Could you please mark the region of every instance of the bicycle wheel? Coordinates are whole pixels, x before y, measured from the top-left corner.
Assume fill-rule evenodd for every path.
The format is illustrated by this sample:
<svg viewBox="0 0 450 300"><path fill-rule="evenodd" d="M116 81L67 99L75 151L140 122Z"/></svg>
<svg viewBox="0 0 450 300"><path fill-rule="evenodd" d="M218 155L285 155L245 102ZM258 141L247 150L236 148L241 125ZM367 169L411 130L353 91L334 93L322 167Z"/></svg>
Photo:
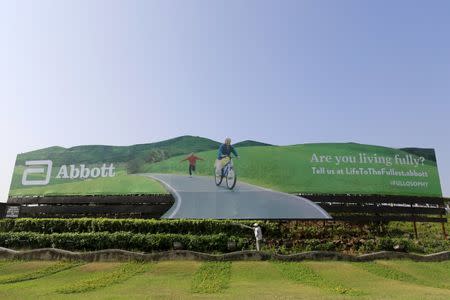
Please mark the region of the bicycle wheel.
<svg viewBox="0 0 450 300"><path fill-rule="evenodd" d="M228 172L227 176L226 177L226 184L227 186L230 190L234 188L236 184L237 177L235 172L234 169L231 168Z"/></svg>
<svg viewBox="0 0 450 300"><path fill-rule="evenodd" d="M218 187L222 182L223 178L223 176L219 175L218 176L214 170L214 172L215 183Z"/></svg>

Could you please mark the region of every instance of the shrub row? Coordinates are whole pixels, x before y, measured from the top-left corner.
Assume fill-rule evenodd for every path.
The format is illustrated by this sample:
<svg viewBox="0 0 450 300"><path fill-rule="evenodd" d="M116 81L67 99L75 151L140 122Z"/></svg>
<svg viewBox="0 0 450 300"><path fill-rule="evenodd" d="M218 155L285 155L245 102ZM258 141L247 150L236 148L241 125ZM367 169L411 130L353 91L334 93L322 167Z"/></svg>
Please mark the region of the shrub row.
<svg viewBox="0 0 450 300"><path fill-rule="evenodd" d="M68 250L92 251L106 249L119 249L148 252L157 251L164 251L173 249L174 241L183 244L183 249L208 253L217 252L229 252L228 245L230 241L236 242L236 250L247 249L254 249L254 240L250 238L243 238L221 234L208 235L156 234L135 234L127 232L110 233L106 232L84 233L63 233L43 234L31 232L13 232L9 233L0 233L0 246L15 249L24 249L47 248L51 247ZM270 251L286 254L307 251L315 251L320 250L353 253L367 253L377 251L400 251L416 253L433 253L450 250L450 241L433 239L415 240L407 238L396 238L382 237L365 240L337 240L333 241L320 239L307 239L295 241L290 247L286 247L286 243L263 243L263 250Z"/></svg>
<svg viewBox="0 0 450 300"><path fill-rule="evenodd" d="M178 242L183 245L183 249L204 252L228 252L228 241L235 241L237 249L241 249L247 247L250 242L248 239L225 235L226 234L202 235L178 234L147 234L124 232L119 232L111 233L105 232L83 233L62 233L44 234L32 232L12 232L8 233L2 232L0 235L0 246L9 248L20 249L50 248L51 247L68 250L79 250L90 251L106 249L120 249L134 251L146 251L144 252L172 250L174 242Z"/></svg>
<svg viewBox="0 0 450 300"><path fill-rule="evenodd" d="M53 233L75 232L79 233L88 232L114 232L123 231L135 233L144 233L148 234L163 233L171 233L201 235L223 233L228 235L241 236L252 236L252 231L238 225L245 225L250 226L256 221L212 220L185 220L126 219L87 218L69 219L48 219L22 218L20 219L0 219L0 232L22 232ZM322 222L302 222L258 221L262 228L264 237L270 239L276 239L281 238L294 240L315 238L319 239L328 238L335 236L370 236L374 231L367 227L362 231L362 228L355 226L350 226L344 223L324 226Z"/></svg>
<svg viewBox="0 0 450 300"><path fill-rule="evenodd" d="M79 233L90 232L114 232L123 231L135 233L144 233L148 234L163 233L174 233L199 235L223 233L229 235L243 236L252 234L251 230L239 226L240 223L249 226L255 221L210 220L167 220L145 219L108 219L104 218L48 219L20 218L22 219L0 219L0 232L22 232L53 233L75 232ZM278 222L274 222L262 221L261 224L264 230L265 236L274 237L281 235Z"/></svg>
<svg viewBox="0 0 450 300"><path fill-rule="evenodd" d="M219 251L226 252L228 237L242 241L238 249L254 249L254 240L252 231L239 225L250 225L255 221L213 220L182 220L116 219L82 218L80 219L0 219L0 235L4 237L0 239L0 245L15 248L25 248L54 247L71 250L95 250L109 248L117 248L144 251L159 251L171 249L174 240L183 243L185 249L210 252ZM302 251L323 250L366 253L374 251L399 249L406 252L429 253L450 250L450 241L443 240L440 224L418 224L420 240L413 240L412 223L392 223L383 227L381 233L378 226L357 226L344 223L298 222L260 221L263 232L265 249L282 253L290 253ZM26 232L27 238L23 237L15 238L15 234ZM148 242L155 239L161 242ZM49 237L41 237L43 233Z"/></svg>

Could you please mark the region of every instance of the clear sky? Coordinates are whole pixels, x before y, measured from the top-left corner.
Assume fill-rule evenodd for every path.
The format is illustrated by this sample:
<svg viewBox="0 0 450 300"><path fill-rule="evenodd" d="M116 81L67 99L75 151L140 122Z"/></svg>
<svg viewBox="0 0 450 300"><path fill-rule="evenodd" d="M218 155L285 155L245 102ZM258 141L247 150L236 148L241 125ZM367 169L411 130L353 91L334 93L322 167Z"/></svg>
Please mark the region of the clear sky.
<svg viewBox="0 0 450 300"><path fill-rule="evenodd" d="M230 135L234 141L252 139L281 145L311 142L356 142L394 147L416 146L436 149L444 195L450 197L450 1L299 1L58 1L0 1L0 171L0 201L6 201L16 153L57 145L68 147L83 144L125 145L151 142L187 134L203 136L218 140Z"/></svg>

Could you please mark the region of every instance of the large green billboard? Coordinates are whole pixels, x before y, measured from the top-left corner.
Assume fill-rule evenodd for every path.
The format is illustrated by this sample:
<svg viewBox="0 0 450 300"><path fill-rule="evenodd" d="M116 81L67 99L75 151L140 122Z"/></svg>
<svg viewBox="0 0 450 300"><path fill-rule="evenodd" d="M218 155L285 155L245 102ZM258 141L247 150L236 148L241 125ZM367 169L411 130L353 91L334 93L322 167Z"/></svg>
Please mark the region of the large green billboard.
<svg viewBox="0 0 450 300"><path fill-rule="evenodd" d="M278 146L251 141L232 144L240 158L233 161L237 178L237 188L241 183L285 193L320 194L364 194L430 196L442 196L434 149L405 148L399 149L351 143L325 143ZM199 159L194 161L195 165L194 178L210 179L214 186L215 164L219 147L223 143L200 137L185 136L156 143L127 146L79 146L71 148L52 147L21 154L17 156L9 197L33 196L72 195L125 195L166 193L171 190L156 174L176 174L189 178L189 157L192 152Z"/></svg>

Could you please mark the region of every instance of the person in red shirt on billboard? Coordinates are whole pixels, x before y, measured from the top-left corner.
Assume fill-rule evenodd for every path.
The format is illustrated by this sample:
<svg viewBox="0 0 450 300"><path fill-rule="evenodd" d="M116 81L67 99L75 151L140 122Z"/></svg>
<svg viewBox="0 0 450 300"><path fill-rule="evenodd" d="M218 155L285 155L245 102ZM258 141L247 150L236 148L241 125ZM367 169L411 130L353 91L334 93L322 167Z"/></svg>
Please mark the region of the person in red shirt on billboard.
<svg viewBox="0 0 450 300"><path fill-rule="evenodd" d="M195 172L196 170L196 164L197 160L203 160L203 159L194 155L194 153L192 153L184 159L179 162L187 161L185 160L189 161L189 174L191 178L192 176L192 172Z"/></svg>

